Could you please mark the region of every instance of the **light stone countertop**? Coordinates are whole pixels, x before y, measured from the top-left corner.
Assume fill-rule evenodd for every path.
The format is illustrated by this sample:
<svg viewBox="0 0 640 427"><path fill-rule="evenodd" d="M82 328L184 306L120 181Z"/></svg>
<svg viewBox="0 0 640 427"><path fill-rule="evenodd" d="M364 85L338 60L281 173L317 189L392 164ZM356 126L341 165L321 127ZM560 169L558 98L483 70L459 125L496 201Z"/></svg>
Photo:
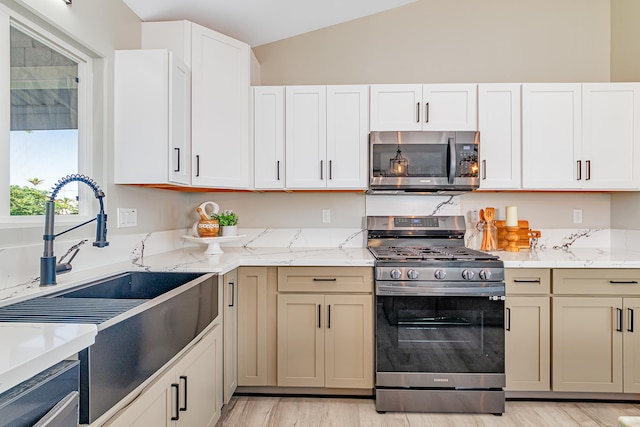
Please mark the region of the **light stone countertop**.
<svg viewBox="0 0 640 427"><path fill-rule="evenodd" d="M97 326L84 324L68 324L0 323L0 366L0 393L4 392L59 362L75 354L94 343L97 332Z"/></svg>
<svg viewBox="0 0 640 427"><path fill-rule="evenodd" d="M199 244L150 256L58 276L58 284L50 288L40 288L37 282L0 290L0 306L75 287L83 283L126 271L167 271L225 273L240 266L374 266L374 261L367 248L353 248L225 247L223 255L204 255L204 247ZM93 343L97 332L96 325L65 325L0 323L0 340L3 344L0 353L0 393L85 348ZM506 268L640 268L640 251L586 248L548 249L540 250L525 250L515 253L499 251L493 253L503 260Z"/></svg>

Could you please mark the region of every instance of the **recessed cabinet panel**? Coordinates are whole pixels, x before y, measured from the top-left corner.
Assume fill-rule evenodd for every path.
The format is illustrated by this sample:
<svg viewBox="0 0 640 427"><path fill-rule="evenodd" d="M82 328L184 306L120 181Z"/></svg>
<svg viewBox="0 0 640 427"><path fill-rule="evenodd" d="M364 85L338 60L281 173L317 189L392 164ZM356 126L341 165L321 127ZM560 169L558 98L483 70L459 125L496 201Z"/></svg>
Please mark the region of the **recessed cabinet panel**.
<svg viewBox="0 0 640 427"><path fill-rule="evenodd" d="M521 84L480 84L478 88L478 113L480 137L480 189L521 189L521 101Z"/></svg>
<svg viewBox="0 0 640 427"><path fill-rule="evenodd" d="M284 100L284 87L254 87L254 142L255 168L254 181L256 189L283 189L285 185L285 133Z"/></svg>

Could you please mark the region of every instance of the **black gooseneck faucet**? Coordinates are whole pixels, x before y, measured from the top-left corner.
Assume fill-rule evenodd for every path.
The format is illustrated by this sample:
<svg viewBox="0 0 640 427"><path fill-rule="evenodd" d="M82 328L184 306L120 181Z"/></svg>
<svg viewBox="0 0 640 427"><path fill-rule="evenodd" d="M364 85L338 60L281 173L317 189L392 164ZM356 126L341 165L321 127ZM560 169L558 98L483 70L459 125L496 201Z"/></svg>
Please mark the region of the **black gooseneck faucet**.
<svg viewBox="0 0 640 427"><path fill-rule="evenodd" d="M92 245L101 248L108 246L109 244L106 239L107 229L106 225L107 221L107 216L104 212L103 199L105 196L103 192L93 180L85 175L73 174L60 179L54 187L50 197L46 202L45 213L45 228L43 237L44 243L44 251L40 263L40 286L50 286L56 284L56 272L68 272L71 268L70 263L57 265L54 253L54 241L55 237L73 230L85 225L96 220L96 239ZM95 197L99 200L100 208L99 212L96 217L83 223L54 235L55 203L55 199L58 193L63 186L74 181L81 182L87 184L94 192Z"/></svg>

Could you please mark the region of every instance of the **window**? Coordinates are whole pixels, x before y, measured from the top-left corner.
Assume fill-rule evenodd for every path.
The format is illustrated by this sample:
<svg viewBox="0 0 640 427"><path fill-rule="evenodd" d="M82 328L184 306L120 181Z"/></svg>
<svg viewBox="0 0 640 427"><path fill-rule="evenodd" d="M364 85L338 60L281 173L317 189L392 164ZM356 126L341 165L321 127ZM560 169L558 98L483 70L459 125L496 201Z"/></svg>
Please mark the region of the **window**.
<svg viewBox="0 0 640 427"><path fill-rule="evenodd" d="M0 100L10 108L0 110L1 114L7 114L10 118L0 123L7 123L7 136L2 142L8 155L0 159L1 167L9 172L0 176L0 216L10 222L31 217L40 222L37 215L43 215L45 203L58 180L70 174L90 174L89 148L86 143L88 110L87 87L90 82L90 59L43 31L9 18L2 21L5 28L0 29L8 36L8 50L3 46L0 51L9 51L8 59L0 59L0 65L9 71L9 87L0 94ZM61 188L56 201L56 213L63 215L87 215L91 209L92 193L80 188L76 181ZM0 38L4 44L7 39Z"/></svg>

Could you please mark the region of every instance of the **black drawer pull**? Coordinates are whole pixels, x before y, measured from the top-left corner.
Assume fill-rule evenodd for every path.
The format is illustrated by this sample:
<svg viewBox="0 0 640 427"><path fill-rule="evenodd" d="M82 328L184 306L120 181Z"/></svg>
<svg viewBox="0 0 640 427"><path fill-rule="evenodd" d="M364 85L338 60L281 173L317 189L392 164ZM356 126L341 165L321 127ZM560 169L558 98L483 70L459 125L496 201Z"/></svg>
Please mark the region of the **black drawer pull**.
<svg viewBox="0 0 640 427"><path fill-rule="evenodd" d="M320 330L321 326L321 306L322 305L318 304L318 327Z"/></svg>
<svg viewBox="0 0 640 427"><path fill-rule="evenodd" d="M177 151L177 167L175 170L174 168L174 172L179 172L180 170L180 148L176 147L173 149Z"/></svg>
<svg viewBox="0 0 640 427"><path fill-rule="evenodd" d="M331 307L332 306L328 305L328 311L327 324L327 328L331 328Z"/></svg>
<svg viewBox="0 0 640 427"><path fill-rule="evenodd" d="M638 281L632 280L624 281L620 281L610 280L609 283L612 284L638 284Z"/></svg>
<svg viewBox="0 0 640 427"><path fill-rule="evenodd" d="M338 280L335 278L313 278L313 281L316 282L335 282Z"/></svg>
<svg viewBox="0 0 640 427"><path fill-rule="evenodd" d="M514 279L513 282L516 283L541 283L541 280L539 279Z"/></svg>
<svg viewBox="0 0 640 427"><path fill-rule="evenodd" d="M172 383L170 387L175 389L175 411L176 415L175 416L171 416L171 420L179 420L179 384Z"/></svg>
<svg viewBox="0 0 640 427"><path fill-rule="evenodd" d="M229 305L228 303L228 307L233 307L235 302L235 287L234 282L229 282L229 283L231 290L231 301Z"/></svg>
<svg viewBox="0 0 640 427"><path fill-rule="evenodd" d="M616 308L617 318L616 327L616 331L621 332L622 332L623 324L622 316L623 314L623 310L619 308Z"/></svg>
<svg viewBox="0 0 640 427"><path fill-rule="evenodd" d="M506 331L510 331L511 329L511 312L509 307L506 308L507 314Z"/></svg>
<svg viewBox="0 0 640 427"><path fill-rule="evenodd" d="M634 332L634 311L632 308L628 308L629 318L629 324L627 330L629 332Z"/></svg>
<svg viewBox="0 0 640 427"><path fill-rule="evenodd" d="M187 380L187 376L181 376L179 377L181 381L184 381L184 407L181 407L180 406L179 411L187 411L187 387L188 389Z"/></svg>

